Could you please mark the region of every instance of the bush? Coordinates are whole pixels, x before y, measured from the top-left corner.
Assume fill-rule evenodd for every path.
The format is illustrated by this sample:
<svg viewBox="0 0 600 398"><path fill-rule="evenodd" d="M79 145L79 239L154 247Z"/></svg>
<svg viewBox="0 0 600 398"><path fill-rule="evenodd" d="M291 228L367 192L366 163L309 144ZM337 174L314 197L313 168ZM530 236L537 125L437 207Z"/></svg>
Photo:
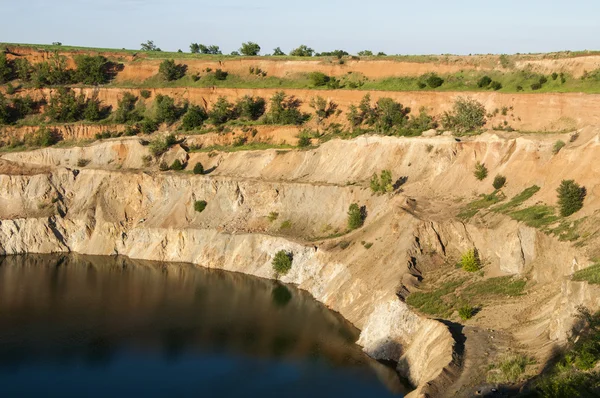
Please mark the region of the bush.
<svg viewBox="0 0 600 398"><path fill-rule="evenodd" d="M557 80L558 76L559 76L558 73L554 72L553 72L551 76L552 78L552 80Z"/></svg>
<svg viewBox="0 0 600 398"><path fill-rule="evenodd" d="M279 48L281 47L276 47L273 51L273 56L283 56L287 55Z"/></svg>
<svg viewBox="0 0 600 398"><path fill-rule="evenodd" d="M283 91L275 93L270 100L271 105L268 114L267 112L265 121L267 124L298 125L303 124L311 116L303 113L299 110L301 103L301 101L292 96L287 96Z"/></svg>
<svg viewBox="0 0 600 398"><path fill-rule="evenodd" d="M163 154L168 151L168 149L176 143L176 137L172 133L163 138L157 138L151 142L150 141L149 147L152 154L157 158Z"/></svg>
<svg viewBox="0 0 600 398"><path fill-rule="evenodd" d="M492 80L488 75L484 76L478 81L478 87L481 88L485 88L489 86L492 82Z"/></svg>
<svg viewBox="0 0 600 398"><path fill-rule="evenodd" d="M580 210L583 206L583 202L587 192L586 191L585 187L582 187L573 180L562 180L561 184L557 190L559 207L561 216L566 217L571 215Z"/></svg>
<svg viewBox="0 0 600 398"><path fill-rule="evenodd" d="M1 51L3 52L0 52L0 84L3 84L13 79L13 71L12 62L7 59L5 51Z"/></svg>
<svg viewBox="0 0 600 398"><path fill-rule="evenodd" d="M194 209L195 211L200 213L204 211L207 205L207 202L204 200L198 200L200 201L195 201L194 205Z"/></svg>
<svg viewBox="0 0 600 398"><path fill-rule="evenodd" d="M58 132L56 130L45 128L47 127L41 127L36 132L30 133L25 134L24 139L24 144L28 146L39 147L46 147L54 145L62 139Z"/></svg>
<svg viewBox="0 0 600 398"><path fill-rule="evenodd" d="M497 190L501 189L505 185L506 181L506 177L502 175L499 174L495 176L493 183L493 187Z"/></svg>
<svg viewBox="0 0 600 398"><path fill-rule="evenodd" d="M542 84L536 82L531 85L531 89L534 90L538 90L542 88Z"/></svg>
<svg viewBox="0 0 600 398"><path fill-rule="evenodd" d="M348 229L353 230L359 228L363 225L364 221L364 212L355 202L349 206L348 215Z"/></svg>
<svg viewBox="0 0 600 398"><path fill-rule="evenodd" d="M193 105L189 107L182 120L182 126L185 131L193 130L202 126L204 121L208 119L208 115L206 111L202 108L196 105Z"/></svg>
<svg viewBox="0 0 600 398"><path fill-rule="evenodd" d="M185 103L181 106L176 105L174 99L168 96L159 94L155 98L154 102L155 106L155 122L160 123L166 122L167 124L171 124L178 120L187 110L187 103Z"/></svg>
<svg viewBox="0 0 600 398"><path fill-rule="evenodd" d="M310 98L309 106L315 110L315 116L316 114L318 125L324 120L330 117L336 112L337 108L337 104L330 100L329 101L320 96Z"/></svg>
<svg viewBox="0 0 600 398"><path fill-rule="evenodd" d="M488 174L488 170L485 165L478 161L475 167L474 176L480 181L484 180L487 176Z"/></svg>
<svg viewBox="0 0 600 398"><path fill-rule="evenodd" d="M147 99L151 97L151 91L144 89L140 91L140 94L142 98Z"/></svg>
<svg viewBox="0 0 600 398"><path fill-rule="evenodd" d="M469 305L465 305L461 307L460 307L458 311L459 317L463 320L467 320L473 317L475 313L475 308Z"/></svg>
<svg viewBox="0 0 600 398"><path fill-rule="evenodd" d="M222 81L226 80L228 76L228 72L224 71L220 69L216 69L214 73L215 79L221 81Z"/></svg>
<svg viewBox="0 0 600 398"><path fill-rule="evenodd" d="M170 167L170 169L176 171L180 171L184 169L184 165L179 159L175 159L177 160L174 160Z"/></svg>
<svg viewBox="0 0 600 398"><path fill-rule="evenodd" d="M272 264L274 271L279 275L284 275L288 273L291 269L293 260L293 254L285 251L281 250L276 253L273 259Z"/></svg>
<svg viewBox="0 0 600 398"><path fill-rule="evenodd" d="M460 265L462 269L468 272L477 272L480 268L481 265L477 250L476 249L472 249L462 254Z"/></svg>
<svg viewBox="0 0 600 398"><path fill-rule="evenodd" d="M270 222L273 222L278 219L279 215L279 213L275 212L270 212L268 218Z"/></svg>
<svg viewBox="0 0 600 398"><path fill-rule="evenodd" d="M125 92L122 97L118 101L118 106L115 112L114 117L115 122L119 123L136 122L142 120L142 116L136 108L136 104L138 99L135 95L129 92Z"/></svg>
<svg viewBox="0 0 600 398"><path fill-rule="evenodd" d="M485 106L474 99L458 98L453 105L453 112L451 113L445 112L442 118L442 124L447 128L461 134L481 129L486 123L485 115L486 115Z"/></svg>
<svg viewBox="0 0 600 398"><path fill-rule="evenodd" d="M374 173L371 180L370 185L372 192L377 193L388 193L394 190L393 184L392 175L390 170L381 170L381 177Z"/></svg>
<svg viewBox="0 0 600 398"><path fill-rule="evenodd" d="M145 134L150 134L158 130L158 123L152 119L148 118L144 119L143 119L139 125L140 127L140 131Z"/></svg>
<svg viewBox="0 0 600 398"><path fill-rule="evenodd" d="M431 74L427 79L426 81L427 85L431 88L435 88L439 87L444 83L444 79L443 79L435 74Z"/></svg>
<svg viewBox="0 0 600 398"><path fill-rule="evenodd" d="M183 64L176 64L172 58L171 60L165 60L160 64L159 69L159 74L163 80L168 81L172 81L181 79L186 74L187 66Z"/></svg>
<svg viewBox="0 0 600 398"><path fill-rule="evenodd" d="M193 173L197 175L203 175L204 173L204 169L203 165L199 162L197 162L193 169Z"/></svg>
<svg viewBox="0 0 600 398"><path fill-rule="evenodd" d="M77 95L70 89L61 87L57 90L56 94L51 96L45 111L45 115L49 117L52 121L65 123L66 122L75 122L84 118L84 112L86 105L86 99L83 93Z"/></svg>
<svg viewBox="0 0 600 398"><path fill-rule="evenodd" d="M32 67L29 61L25 58L19 58L12 61L14 75L19 79L23 81L29 81L31 77ZM1 54L0 57L1 59ZM0 63L1 65L1 60Z"/></svg>
<svg viewBox="0 0 600 398"><path fill-rule="evenodd" d="M162 161L159 165L159 170L162 171L168 171L169 169L169 168L168 164L164 161Z"/></svg>
<svg viewBox="0 0 600 398"><path fill-rule="evenodd" d="M240 53L246 56L256 56L260 53L261 47L257 44L253 42L247 42L242 44L241 48L239 50Z"/></svg>
<svg viewBox="0 0 600 398"><path fill-rule="evenodd" d="M90 163L90 159L80 158L79 160L78 158L77 165L79 167L85 167Z"/></svg>
<svg viewBox="0 0 600 398"><path fill-rule="evenodd" d="M502 86L503 87L501 83L496 81L494 81L490 84L490 88L495 91L502 89Z"/></svg>
<svg viewBox="0 0 600 398"><path fill-rule="evenodd" d="M264 98L260 97L254 97L246 95L237 101L234 108L234 114L241 119L251 121L257 120L259 118L265 113L266 107L266 102Z"/></svg>
<svg viewBox="0 0 600 398"><path fill-rule="evenodd" d="M225 97L221 96L213 106L208 115L209 119L213 124L218 125L226 123L226 122L235 118L235 114L233 110L233 106Z"/></svg>
<svg viewBox="0 0 600 398"><path fill-rule="evenodd" d="M299 47L295 49L290 52L290 56L311 57L313 56L314 52L314 50L305 45L300 45Z"/></svg>
<svg viewBox="0 0 600 398"><path fill-rule="evenodd" d="M324 86L328 84L331 79L330 77L321 72L313 72L309 74L309 78L313 86L318 87Z"/></svg>
<svg viewBox="0 0 600 398"><path fill-rule="evenodd" d="M116 73L116 65L103 56L76 55L75 59L76 69L73 76L75 81L85 84L93 85L106 84L113 78Z"/></svg>
<svg viewBox="0 0 600 398"><path fill-rule="evenodd" d="M564 141L560 140L559 140L555 142L553 146L553 154L558 154L562 148L566 145Z"/></svg>
<svg viewBox="0 0 600 398"><path fill-rule="evenodd" d="M372 51L368 50L358 51L357 55L361 57L369 57L374 55Z"/></svg>
<svg viewBox="0 0 600 398"><path fill-rule="evenodd" d="M297 146L301 148L309 147L312 143L310 135L304 132L302 132L297 136L298 140Z"/></svg>

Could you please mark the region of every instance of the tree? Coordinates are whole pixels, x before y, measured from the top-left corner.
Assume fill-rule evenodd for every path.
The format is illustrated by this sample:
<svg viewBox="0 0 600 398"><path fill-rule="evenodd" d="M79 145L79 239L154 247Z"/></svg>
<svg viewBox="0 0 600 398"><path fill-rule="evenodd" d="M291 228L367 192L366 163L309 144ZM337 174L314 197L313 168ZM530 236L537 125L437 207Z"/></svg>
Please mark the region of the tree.
<svg viewBox="0 0 600 398"><path fill-rule="evenodd" d="M234 115L233 106L225 97L221 96L213 106L208 115L209 119L213 124L218 125L223 124L230 120L234 119Z"/></svg>
<svg viewBox="0 0 600 398"><path fill-rule="evenodd" d="M330 77L321 72L313 72L309 74L309 78L314 86L317 87L325 86L331 79Z"/></svg>
<svg viewBox="0 0 600 398"><path fill-rule="evenodd" d="M365 56L365 57L369 56L373 56L373 52L369 50L358 51L358 56Z"/></svg>
<svg viewBox="0 0 600 398"><path fill-rule="evenodd" d="M170 167L170 169L176 171L180 171L184 169L184 165L179 159L175 159Z"/></svg>
<svg viewBox="0 0 600 398"><path fill-rule="evenodd" d="M27 58L18 58L13 61L13 66L14 72L17 78L23 81L29 81L31 77L32 67L30 63ZM0 59L2 56L0 54ZM1 59L0 63L1 64ZM1 65L0 67L1 70Z"/></svg>
<svg viewBox="0 0 600 398"><path fill-rule="evenodd" d="M287 55L279 48L281 47L276 47L273 51L273 56L283 56Z"/></svg>
<svg viewBox="0 0 600 398"><path fill-rule="evenodd" d="M386 193L393 192L394 188L391 171L389 170L381 170L381 177L374 173L370 182L371 190L375 193Z"/></svg>
<svg viewBox="0 0 600 398"><path fill-rule="evenodd" d="M184 130L188 131L193 130L203 125L204 121L208 119L208 115L205 109L200 107L201 106L193 105L189 107L182 120L182 126Z"/></svg>
<svg viewBox="0 0 600 398"><path fill-rule="evenodd" d="M156 46L152 40L148 40L147 42L141 44L141 51L156 51L158 52L162 50Z"/></svg>
<svg viewBox="0 0 600 398"><path fill-rule="evenodd" d="M380 98L377 102L375 111L377 118L374 124L377 131L385 133L389 133L393 128L401 126L406 122L407 116L410 112L410 108L406 107L390 98Z"/></svg>
<svg viewBox="0 0 600 398"><path fill-rule="evenodd" d="M314 49L308 47L308 46L304 45L300 45L299 47L295 49L290 52L290 56L308 57L312 57L314 53Z"/></svg>
<svg viewBox="0 0 600 398"><path fill-rule="evenodd" d="M185 75L187 69L187 65L181 64L176 64L172 58L171 60L166 60L161 63L159 67L159 73L162 78L167 81L172 81L180 79Z"/></svg>
<svg viewBox="0 0 600 398"><path fill-rule="evenodd" d="M435 74L432 74L428 76L426 80L427 85L431 88L435 88L439 87L444 83L444 79L441 78Z"/></svg>
<svg viewBox="0 0 600 398"><path fill-rule="evenodd" d="M76 95L73 90L61 86L54 95L51 95L50 100L46 108L45 113L52 121L65 123L68 122L74 122L83 119L84 110L86 105L85 95L83 94Z"/></svg>
<svg viewBox="0 0 600 398"><path fill-rule="evenodd" d="M358 228L362 226L364 222L364 213L361 209L356 203L352 203L349 207L348 214L348 229L353 230Z"/></svg>
<svg viewBox="0 0 600 398"><path fill-rule="evenodd" d="M291 269L293 260L293 254L287 252L283 250L279 250L275 255L272 262L272 266L275 272L279 275L284 275L288 273Z"/></svg>
<svg viewBox="0 0 600 398"><path fill-rule="evenodd" d="M442 123L444 127L453 130L458 133L462 134L473 131L476 131L484 126L486 122L485 115L486 114L485 107L479 102L473 99L468 99L460 97L454 102L452 113L445 112L442 118Z"/></svg>
<svg viewBox="0 0 600 398"><path fill-rule="evenodd" d="M200 53L200 45L197 43L191 43L190 46L190 52L194 54Z"/></svg>
<svg viewBox="0 0 600 398"><path fill-rule="evenodd" d="M481 88L485 88L489 86L491 84L492 80L488 75L484 76L478 81L478 87Z"/></svg>
<svg viewBox="0 0 600 398"><path fill-rule="evenodd" d="M257 44L253 42L247 42L242 44L241 48L239 49L240 53L246 56L256 56L260 53L261 47Z"/></svg>
<svg viewBox="0 0 600 398"><path fill-rule="evenodd" d="M573 180L562 180L561 184L557 190L559 207L561 216L566 217L571 215L580 210L583 206L583 202L587 192L584 186L583 188Z"/></svg>

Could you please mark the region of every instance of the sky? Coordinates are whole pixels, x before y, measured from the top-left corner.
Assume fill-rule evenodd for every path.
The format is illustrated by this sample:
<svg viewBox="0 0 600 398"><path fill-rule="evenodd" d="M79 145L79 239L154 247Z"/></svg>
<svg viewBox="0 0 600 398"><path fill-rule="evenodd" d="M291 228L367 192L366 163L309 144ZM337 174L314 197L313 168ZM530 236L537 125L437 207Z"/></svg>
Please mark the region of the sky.
<svg viewBox="0 0 600 398"><path fill-rule="evenodd" d="M141 43L150 40L165 51L189 50L189 44L193 42L209 45L219 45L225 54L237 50L242 42L253 41L262 46L261 54L271 53L276 46L287 52L303 43L319 52L340 49L353 53L366 49L389 54L470 54L547 52L565 50L600 50L600 0L507 0L304 0L300 1L270 0L0 0L0 42L47 44L58 42L68 45L93 47L139 49Z"/></svg>

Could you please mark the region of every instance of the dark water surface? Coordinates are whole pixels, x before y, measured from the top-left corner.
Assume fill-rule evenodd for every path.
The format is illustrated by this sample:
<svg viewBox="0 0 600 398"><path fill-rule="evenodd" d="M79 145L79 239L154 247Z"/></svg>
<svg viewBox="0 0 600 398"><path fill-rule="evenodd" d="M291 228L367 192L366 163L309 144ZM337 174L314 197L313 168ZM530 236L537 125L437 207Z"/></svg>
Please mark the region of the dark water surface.
<svg viewBox="0 0 600 398"><path fill-rule="evenodd" d="M401 395L403 389L394 371L369 358L354 344L359 332L337 314L330 311L304 292L275 282L233 273L198 268L188 265L136 261L123 258L103 257L27 255L0 257L0 397L135 397L139 396L152 397L384 397Z"/></svg>

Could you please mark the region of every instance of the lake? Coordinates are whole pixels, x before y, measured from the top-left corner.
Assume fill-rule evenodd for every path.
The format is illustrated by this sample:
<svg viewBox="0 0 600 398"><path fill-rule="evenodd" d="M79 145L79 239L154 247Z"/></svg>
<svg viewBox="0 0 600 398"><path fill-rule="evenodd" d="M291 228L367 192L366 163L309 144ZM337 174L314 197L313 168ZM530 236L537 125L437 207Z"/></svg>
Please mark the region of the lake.
<svg viewBox="0 0 600 398"><path fill-rule="evenodd" d="M131 260L123 257L103 257L72 255L26 255L0 257L0 397L117 397L121 396L170 397L399 397L406 391L393 369L367 357L355 343L360 332L337 314L315 300L306 292L277 282L224 271L206 269L190 265Z"/></svg>

